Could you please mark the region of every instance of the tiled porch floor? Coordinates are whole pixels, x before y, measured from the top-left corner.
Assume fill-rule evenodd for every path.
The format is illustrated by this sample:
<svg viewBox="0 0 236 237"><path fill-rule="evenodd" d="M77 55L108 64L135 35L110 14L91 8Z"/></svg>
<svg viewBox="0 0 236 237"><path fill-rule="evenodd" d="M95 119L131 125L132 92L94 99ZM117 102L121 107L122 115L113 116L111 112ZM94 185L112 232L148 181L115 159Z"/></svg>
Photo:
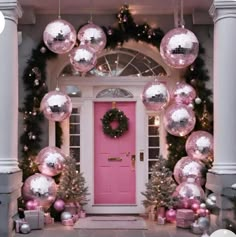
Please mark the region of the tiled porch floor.
<svg viewBox="0 0 236 237"><path fill-rule="evenodd" d="M198 235L192 234L189 229L176 228L175 224L158 225L154 222L147 221L148 229L146 230L83 230L73 229L73 227L63 226L62 224L58 223L51 225L46 226L43 230L32 230L30 234L27 235L27 237L84 237L198 237ZM15 237L22 237L22 234L16 234Z"/></svg>

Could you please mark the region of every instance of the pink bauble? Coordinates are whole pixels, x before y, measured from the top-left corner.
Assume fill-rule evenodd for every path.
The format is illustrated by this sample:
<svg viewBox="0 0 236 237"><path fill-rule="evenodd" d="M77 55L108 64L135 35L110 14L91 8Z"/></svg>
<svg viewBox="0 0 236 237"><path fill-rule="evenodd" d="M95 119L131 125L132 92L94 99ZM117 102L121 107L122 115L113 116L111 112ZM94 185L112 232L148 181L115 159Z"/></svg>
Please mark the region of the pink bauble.
<svg viewBox="0 0 236 237"><path fill-rule="evenodd" d="M169 31L163 38L160 45L160 53L165 63L174 68L184 68L192 64L195 60L198 55L199 48L199 44L198 40L194 34L194 33L189 30L182 27L178 28L176 28Z"/></svg>
<svg viewBox="0 0 236 237"><path fill-rule="evenodd" d="M142 95L142 100L146 108L146 109L150 110L159 111L166 107L166 106L168 103L170 98L168 90L165 84L157 81L158 80L153 80L155 81L148 82L145 86Z"/></svg>
<svg viewBox="0 0 236 237"><path fill-rule="evenodd" d="M190 177L194 178L196 183L202 186L204 185L206 180L205 177L207 170L204 164L197 159L192 158L187 156L180 159L176 164L174 168L174 177L177 183L179 184L185 181Z"/></svg>
<svg viewBox="0 0 236 237"><path fill-rule="evenodd" d="M196 202L191 205L191 208L196 214L197 212L200 207L199 203Z"/></svg>
<svg viewBox="0 0 236 237"><path fill-rule="evenodd" d="M64 210L65 208L65 202L63 200L59 199L55 201L53 206L56 211L60 212Z"/></svg>
<svg viewBox="0 0 236 237"><path fill-rule="evenodd" d="M48 210L48 209L55 200L57 191L57 187L55 181L50 177L42 174L36 173L25 180L23 187L23 191L22 191L24 199L27 201L29 200L33 200L37 202L39 206L43 207L45 211Z"/></svg>
<svg viewBox="0 0 236 237"><path fill-rule="evenodd" d="M184 104L188 105L194 100L196 96L196 92L194 88L190 85L184 82L180 82L182 83L177 83L174 89L173 89L171 97L175 102L176 103Z"/></svg>
<svg viewBox="0 0 236 237"><path fill-rule="evenodd" d="M207 215L207 211L206 210L208 209L203 208L199 208L197 211L197 215L200 217L205 217Z"/></svg>
<svg viewBox="0 0 236 237"><path fill-rule="evenodd" d="M187 106L183 104L173 104L169 106L168 106L164 114L164 126L167 131L172 135L181 137L186 135L191 132L194 128L196 121L195 113L194 113L192 109Z"/></svg>
<svg viewBox="0 0 236 237"><path fill-rule="evenodd" d="M44 42L48 48L50 50L58 54L64 54L70 51L74 46L76 42L76 32L73 26L68 22L64 20L58 19L57 20L50 22L46 27L43 34L43 38Z"/></svg>
<svg viewBox="0 0 236 237"><path fill-rule="evenodd" d="M41 173L49 176L53 176L57 175L62 172L64 162L66 158L65 153L64 155L60 148L54 147L49 147L46 147L40 151L36 159L36 163L38 164L38 168Z"/></svg>
<svg viewBox="0 0 236 237"><path fill-rule="evenodd" d="M54 90L56 91L52 91L46 94L43 98L40 105L40 109L48 120L61 122L62 121L66 119L71 115L72 109L72 104L71 100L69 96L63 93L58 90Z"/></svg>
<svg viewBox="0 0 236 237"><path fill-rule="evenodd" d="M183 204L185 202L189 203L187 208L190 208L191 206L195 201L196 200L203 200L205 199L205 195L204 191L201 187L201 186L196 183L195 184L195 180L191 178L188 178L187 181L183 182L177 186L175 191L173 195L174 197L178 198L179 202L179 207L181 208L185 208Z"/></svg>
<svg viewBox="0 0 236 237"><path fill-rule="evenodd" d="M26 203L26 209L29 210L36 210L37 206L38 208L39 203L35 200L28 200Z"/></svg>
<svg viewBox="0 0 236 237"><path fill-rule="evenodd" d="M169 222L175 222L176 218L176 210L172 209L170 209L166 211L166 221Z"/></svg>
<svg viewBox="0 0 236 237"><path fill-rule="evenodd" d="M80 45L80 46L73 49L70 53L69 58L70 56L70 61L76 71L82 72L84 73L89 71L94 68L97 62L97 57L93 50L89 48L90 47L84 45Z"/></svg>
<svg viewBox="0 0 236 237"><path fill-rule="evenodd" d="M99 52L103 50L105 48L106 44L107 41L106 36L102 28L92 23L88 23L90 24L87 24L80 29L77 36L82 45L85 45L92 49L93 49L94 52Z"/></svg>
<svg viewBox="0 0 236 237"><path fill-rule="evenodd" d="M197 132L193 132L188 138L185 145L186 151L188 155L193 157L197 159L204 159L208 157L209 155L213 153L213 136L209 133L205 131L195 131Z"/></svg>

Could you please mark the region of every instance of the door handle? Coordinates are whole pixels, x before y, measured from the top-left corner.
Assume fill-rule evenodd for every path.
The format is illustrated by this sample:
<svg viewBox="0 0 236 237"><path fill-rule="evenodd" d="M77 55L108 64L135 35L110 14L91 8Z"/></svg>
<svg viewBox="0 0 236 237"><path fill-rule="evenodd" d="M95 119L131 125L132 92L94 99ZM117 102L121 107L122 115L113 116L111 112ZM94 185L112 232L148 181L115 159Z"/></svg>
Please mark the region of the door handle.
<svg viewBox="0 0 236 237"><path fill-rule="evenodd" d="M136 157L137 156L133 155L131 157L131 165L133 171L135 169Z"/></svg>

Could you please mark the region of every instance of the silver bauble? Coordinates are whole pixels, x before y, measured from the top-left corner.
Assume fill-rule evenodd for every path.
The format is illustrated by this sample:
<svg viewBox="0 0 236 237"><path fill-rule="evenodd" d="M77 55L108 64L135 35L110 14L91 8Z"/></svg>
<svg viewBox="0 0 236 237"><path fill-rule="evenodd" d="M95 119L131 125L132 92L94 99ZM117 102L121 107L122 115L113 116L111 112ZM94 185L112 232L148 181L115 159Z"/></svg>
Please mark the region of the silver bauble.
<svg viewBox="0 0 236 237"><path fill-rule="evenodd" d="M61 213L61 221L71 219L72 218L72 214L69 212L65 212L67 211Z"/></svg>
<svg viewBox="0 0 236 237"><path fill-rule="evenodd" d="M30 233L31 229L30 230L30 225L27 223L23 223L20 227L20 233L25 234L26 234Z"/></svg>
<svg viewBox="0 0 236 237"><path fill-rule="evenodd" d="M210 223L209 218L205 217L200 217L198 220L198 224L199 226L203 231L208 230L209 226L210 228Z"/></svg>

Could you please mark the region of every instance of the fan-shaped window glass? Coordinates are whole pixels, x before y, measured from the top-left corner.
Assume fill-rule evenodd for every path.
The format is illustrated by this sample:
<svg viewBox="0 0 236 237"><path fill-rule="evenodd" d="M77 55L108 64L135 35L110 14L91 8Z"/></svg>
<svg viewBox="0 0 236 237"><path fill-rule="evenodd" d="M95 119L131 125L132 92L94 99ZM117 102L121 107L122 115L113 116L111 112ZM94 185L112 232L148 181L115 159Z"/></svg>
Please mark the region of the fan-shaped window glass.
<svg viewBox="0 0 236 237"><path fill-rule="evenodd" d="M162 66L161 66L151 58L139 52L130 49L124 48L119 48L119 49L108 51L105 55L101 56L98 60L95 68L83 75L88 77L92 76L96 77L101 76L101 77L118 76L154 76L160 74L165 74L165 71ZM71 75L82 76L82 74L76 71L70 63L62 70L61 76L66 76Z"/></svg>
<svg viewBox="0 0 236 237"><path fill-rule="evenodd" d="M101 91L97 94L96 98L133 98L133 95L128 91L124 89L118 88L107 88L109 89L105 89Z"/></svg>
<svg viewBox="0 0 236 237"><path fill-rule="evenodd" d="M68 85L67 87L66 85L66 93L71 97L81 97L81 93L80 89L76 86L72 85Z"/></svg>

